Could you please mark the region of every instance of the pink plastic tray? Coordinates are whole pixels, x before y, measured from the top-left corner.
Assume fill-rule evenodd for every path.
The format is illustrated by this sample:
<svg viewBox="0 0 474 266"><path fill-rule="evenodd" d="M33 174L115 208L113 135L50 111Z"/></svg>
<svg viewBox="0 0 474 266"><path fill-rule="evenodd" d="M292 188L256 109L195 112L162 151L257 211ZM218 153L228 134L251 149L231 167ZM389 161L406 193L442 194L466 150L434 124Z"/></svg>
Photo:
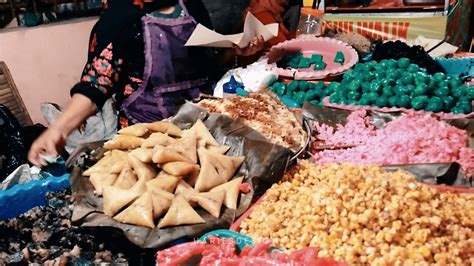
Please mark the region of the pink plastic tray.
<svg viewBox="0 0 474 266"><path fill-rule="evenodd" d="M358 62L358 55L354 48L346 43L335 39L324 37L307 37L286 41L278 44L272 47L267 55L269 65L270 64L274 64L274 69L277 73L280 76L292 78L298 80L304 80L323 79L329 76L336 76L341 74L348 70ZM312 69L314 65L307 69L292 69L294 68L285 69L276 67L276 62L282 58L285 54L298 52L298 51L303 53L306 58L314 54L320 54L323 56L323 60L327 65L326 69L317 71ZM338 51L340 51L344 54L345 60L344 64L342 65L333 61L335 56Z"/></svg>
<svg viewBox="0 0 474 266"><path fill-rule="evenodd" d="M351 111L363 109L366 110L370 110L382 112L398 112L400 111L410 113L423 114L430 113L435 115L443 119L447 119L470 118L474 118L474 112L467 114L457 114L441 112L437 113L430 112L422 110L416 111L418 110L404 108L392 107L393 108L387 107L382 108L374 106L349 105L330 103L329 101L329 97L325 97L322 102L323 105L329 107ZM474 101L473 106L474 108Z"/></svg>

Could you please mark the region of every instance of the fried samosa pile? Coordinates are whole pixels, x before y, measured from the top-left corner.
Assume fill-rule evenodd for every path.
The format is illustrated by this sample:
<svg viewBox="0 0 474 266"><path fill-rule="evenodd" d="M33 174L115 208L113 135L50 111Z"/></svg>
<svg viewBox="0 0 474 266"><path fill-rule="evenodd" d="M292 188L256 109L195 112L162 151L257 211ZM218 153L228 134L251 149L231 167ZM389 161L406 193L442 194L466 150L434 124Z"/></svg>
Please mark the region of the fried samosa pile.
<svg viewBox="0 0 474 266"><path fill-rule="evenodd" d="M108 150L102 159L82 173L88 177L95 189L95 194L103 196L103 212L119 222L152 228L154 228L157 221L159 228L171 226L197 224L205 222L194 208L202 208L216 218L220 217L222 205L231 209L236 209L240 192L239 188L244 177L232 178L243 162L245 158L224 155L230 147L217 142L200 119L190 129L182 130L169 121L162 121L151 123L140 123L120 130L115 138L105 143L104 147Z"/></svg>

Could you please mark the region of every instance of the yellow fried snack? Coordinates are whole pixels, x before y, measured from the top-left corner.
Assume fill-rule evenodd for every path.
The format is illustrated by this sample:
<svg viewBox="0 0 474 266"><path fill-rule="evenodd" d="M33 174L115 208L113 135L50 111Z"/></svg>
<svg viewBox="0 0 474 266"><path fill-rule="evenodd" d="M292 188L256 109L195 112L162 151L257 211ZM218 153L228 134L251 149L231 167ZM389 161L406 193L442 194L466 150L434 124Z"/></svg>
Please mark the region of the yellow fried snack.
<svg viewBox="0 0 474 266"><path fill-rule="evenodd" d="M171 162L163 165L162 164L162 169L166 172L172 175L179 176L183 176L187 175L191 173L197 169L199 169L199 165L187 162Z"/></svg>
<svg viewBox="0 0 474 266"><path fill-rule="evenodd" d="M222 145L216 146L208 145L204 148L208 151L212 153L215 153L224 155L230 148L231 147L226 145Z"/></svg>
<svg viewBox="0 0 474 266"><path fill-rule="evenodd" d="M170 207L168 211L158 225L159 228L170 226L197 224L203 223L205 222L202 218L191 206L182 195L176 195L172 202Z"/></svg>
<svg viewBox="0 0 474 266"><path fill-rule="evenodd" d="M215 146L219 146L219 144L215 139L201 120L197 120L195 124L189 129L185 131L184 135L187 136L195 136L197 140L198 146L199 147L206 147L206 145Z"/></svg>
<svg viewBox="0 0 474 266"><path fill-rule="evenodd" d="M110 153L111 160L110 162L108 172L118 174L124 169L130 168L128 161L128 153L120 150L111 150Z"/></svg>
<svg viewBox="0 0 474 266"><path fill-rule="evenodd" d="M138 178L134 172L130 169L123 169L119 176L118 176L116 180L113 184L114 187L122 189L128 189L130 188L137 182Z"/></svg>
<svg viewBox="0 0 474 266"><path fill-rule="evenodd" d="M148 133L148 131L147 124L143 123L139 123L134 125L133 125L123 128L118 131L119 134L124 135L129 135L139 137L141 137Z"/></svg>
<svg viewBox="0 0 474 266"><path fill-rule="evenodd" d="M196 195L192 195L192 199L191 200L196 202L204 209L216 218L219 218L222 204L224 200L225 196L225 191L218 191L214 192L199 193Z"/></svg>
<svg viewBox="0 0 474 266"><path fill-rule="evenodd" d="M128 160L129 162L136 175L137 175L139 179L142 179L146 181L153 179L156 176L157 172L154 167L141 161L136 157L130 154L129 153Z"/></svg>
<svg viewBox="0 0 474 266"><path fill-rule="evenodd" d="M152 230L155 226L153 220L153 208L152 197L150 193L146 192L136 200L128 207L117 215L112 218L122 223L124 223L152 228Z"/></svg>
<svg viewBox="0 0 474 266"><path fill-rule="evenodd" d="M103 210L104 214L111 217L117 213L121 209L139 197L140 194L130 190L126 190L117 188L112 186L105 186L103 189Z"/></svg>
<svg viewBox="0 0 474 266"><path fill-rule="evenodd" d="M153 179L146 182L146 185L148 189L153 188L157 188L173 193L181 178L175 176L169 175L161 177L159 177L159 176Z"/></svg>
<svg viewBox="0 0 474 266"><path fill-rule="evenodd" d="M186 158L191 162L193 163L197 163L197 147L196 138L193 134L189 134L185 136L166 147L168 149L174 150L175 151Z"/></svg>
<svg viewBox="0 0 474 266"><path fill-rule="evenodd" d="M474 252L473 246L474 232L474 195L439 191L416 181L412 175L403 171L388 172L377 166L357 166L348 164L317 166L307 161L300 161L295 169L285 175L284 181L274 185L268 190L264 199L241 225L241 232L250 236L255 240L272 239L274 245L290 250L298 250L309 246L319 248L318 256L333 258L354 265L471 265Z"/></svg>
<svg viewBox="0 0 474 266"><path fill-rule="evenodd" d="M192 162L191 160L178 151L177 150L166 147L163 148L159 147L154 149L154 154L153 152L152 160L154 163L161 164L172 162Z"/></svg>
<svg viewBox="0 0 474 266"><path fill-rule="evenodd" d="M144 140L143 144L141 146L145 148L153 148L158 145L159 146L166 146L176 141L177 140L173 138L164 133L158 132L154 133L152 133L148 138Z"/></svg>
<svg viewBox="0 0 474 266"><path fill-rule="evenodd" d="M140 195L147 191L147 187L146 182L144 179L140 179L130 188L130 192L131 191Z"/></svg>
<svg viewBox="0 0 474 266"><path fill-rule="evenodd" d="M112 154L108 153L103 155L105 156L103 157L92 166L90 167L81 174L84 176L90 176L92 173L97 172L109 172L111 161L111 155Z"/></svg>
<svg viewBox="0 0 474 266"><path fill-rule="evenodd" d="M155 122L147 124L148 129L152 131L157 132L165 133L171 136L180 137L181 137L182 132L180 128L175 125L171 122L167 121L157 121L159 122Z"/></svg>
<svg viewBox="0 0 474 266"><path fill-rule="evenodd" d="M142 148L138 148L131 151L130 154L134 156L144 163L152 163L153 149L149 148L145 148L141 147Z"/></svg>
<svg viewBox="0 0 474 266"><path fill-rule="evenodd" d="M121 150L125 150L134 149L140 147L144 141L144 139L135 136L127 135L118 135L111 140L110 140L104 143L104 148L110 150L117 149Z"/></svg>
<svg viewBox="0 0 474 266"><path fill-rule="evenodd" d="M225 197L224 204L227 208L232 209L236 209L237 207L238 198L240 193L240 185L241 185L243 181L243 177L239 177L232 180L226 183L220 185L210 190L210 192L214 192L225 191Z"/></svg>
<svg viewBox="0 0 474 266"><path fill-rule="evenodd" d="M97 195L102 195L104 185L105 186L109 186L113 184L116 180L117 178L117 174L102 173L98 172L93 172L95 173L92 173L89 179L93 186Z"/></svg>
<svg viewBox="0 0 474 266"><path fill-rule="evenodd" d="M158 218L162 216L169 208L174 197L174 195L166 191L159 189L154 189L150 191L152 197L153 209L153 218Z"/></svg>

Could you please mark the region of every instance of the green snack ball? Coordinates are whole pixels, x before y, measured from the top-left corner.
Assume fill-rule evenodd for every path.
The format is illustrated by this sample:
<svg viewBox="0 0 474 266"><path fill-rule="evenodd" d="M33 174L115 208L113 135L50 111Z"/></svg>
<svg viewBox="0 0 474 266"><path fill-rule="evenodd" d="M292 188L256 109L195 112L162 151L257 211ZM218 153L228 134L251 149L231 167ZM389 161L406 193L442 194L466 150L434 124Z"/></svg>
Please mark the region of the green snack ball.
<svg viewBox="0 0 474 266"><path fill-rule="evenodd" d="M407 58L402 58L398 59L397 63L399 68L407 68L410 64L410 60Z"/></svg>
<svg viewBox="0 0 474 266"><path fill-rule="evenodd" d="M308 68L309 68L311 64L311 59L307 58L301 58L301 59L298 65L298 68L303 68L301 69Z"/></svg>
<svg viewBox="0 0 474 266"><path fill-rule="evenodd" d="M368 65L368 67L372 68L378 64L377 61L372 60L372 61L367 62L366 65Z"/></svg>
<svg viewBox="0 0 474 266"><path fill-rule="evenodd" d="M286 93L286 86L282 86L281 85L277 86L277 87L275 92L277 93L277 95L282 96Z"/></svg>
<svg viewBox="0 0 474 266"><path fill-rule="evenodd" d="M373 92L369 92L367 98L368 96L369 101L373 103L375 103L375 102L379 97L379 95L377 93Z"/></svg>
<svg viewBox="0 0 474 266"><path fill-rule="evenodd" d="M407 95L401 95L399 98L398 103L397 101L397 106L405 108L410 108L411 104L411 100L409 96Z"/></svg>
<svg viewBox="0 0 474 266"><path fill-rule="evenodd" d="M445 108L445 110L449 111L449 110L455 106L455 99L451 96L446 96L441 98L443 100Z"/></svg>
<svg viewBox="0 0 474 266"><path fill-rule="evenodd" d="M313 83L313 82L311 83L315 85L315 89L322 90L325 88L325 85L323 81L319 81L318 83ZM336 82L333 83L337 84Z"/></svg>
<svg viewBox="0 0 474 266"><path fill-rule="evenodd" d="M413 96L415 96L426 95L428 92L428 87L424 84L419 84L421 85L417 85L413 91Z"/></svg>
<svg viewBox="0 0 474 266"><path fill-rule="evenodd" d="M407 71L413 73L418 72L419 70L419 66L415 64L409 64L408 68L407 66Z"/></svg>
<svg viewBox="0 0 474 266"><path fill-rule="evenodd" d="M380 93L382 89L382 85L380 81L378 80L374 80L374 81L370 83L370 91L373 92Z"/></svg>
<svg viewBox="0 0 474 266"><path fill-rule="evenodd" d="M463 96L467 95L467 86L462 85L460 86L456 86L458 87L451 88L451 95L452 95L457 98L463 97Z"/></svg>
<svg viewBox="0 0 474 266"><path fill-rule="evenodd" d="M454 88L462 85L463 84L462 80L458 77L451 77L448 81L449 86L450 88Z"/></svg>
<svg viewBox="0 0 474 266"><path fill-rule="evenodd" d="M293 99L300 105L302 105L304 102L305 96L305 92L299 91L301 92L298 92L294 93Z"/></svg>
<svg viewBox="0 0 474 266"><path fill-rule="evenodd" d="M371 90L371 83L367 82L363 82L361 85L362 90L361 88L361 90L363 93L370 92Z"/></svg>
<svg viewBox="0 0 474 266"><path fill-rule="evenodd" d="M369 99L367 98L362 98L359 100L359 104L362 105L366 106L371 105L371 103Z"/></svg>
<svg viewBox="0 0 474 266"><path fill-rule="evenodd" d="M474 99L474 86L466 86L466 95L470 101L473 101Z"/></svg>
<svg viewBox="0 0 474 266"><path fill-rule="evenodd" d="M320 98L320 91L314 90L309 90L305 93L304 100L306 101L319 100Z"/></svg>
<svg viewBox="0 0 474 266"><path fill-rule="evenodd" d="M381 82L383 86L388 87L386 86L391 86L395 85L395 80L387 77L385 78L383 78ZM387 74L388 76L388 73Z"/></svg>
<svg viewBox="0 0 474 266"><path fill-rule="evenodd" d="M312 54L311 57L311 62L314 63L318 62L323 61L323 56L319 54Z"/></svg>
<svg viewBox="0 0 474 266"><path fill-rule="evenodd" d="M321 62L317 62L314 64L314 68L312 69L317 70L324 70L326 67L326 63L323 61L319 61Z"/></svg>
<svg viewBox="0 0 474 266"><path fill-rule="evenodd" d="M444 104L442 99L438 97L431 97L433 98L429 99L428 103L425 109L426 111L437 112L441 112L444 108Z"/></svg>
<svg viewBox="0 0 474 266"><path fill-rule="evenodd" d="M395 71L389 71L391 72L387 72L386 75L386 79L391 80L389 81L394 81L399 78L399 73Z"/></svg>
<svg viewBox="0 0 474 266"><path fill-rule="evenodd" d="M367 73L363 74L361 78L362 78L362 81L366 81L369 82L375 79L375 77L374 73L369 72L365 72Z"/></svg>
<svg viewBox="0 0 474 266"><path fill-rule="evenodd" d="M316 88L316 84L313 82L308 82L308 90L314 90Z"/></svg>
<svg viewBox="0 0 474 266"><path fill-rule="evenodd" d="M351 102L347 99L343 98L337 103L344 105L349 105L350 103Z"/></svg>
<svg viewBox="0 0 474 266"><path fill-rule="evenodd" d="M472 106L471 102L463 100L464 101L458 101L458 102L455 107L455 108L459 108L461 111L461 113L467 114L472 112Z"/></svg>
<svg viewBox="0 0 474 266"><path fill-rule="evenodd" d="M448 87L446 86L442 87L437 88L434 92L434 96L435 95L441 98L448 96L450 93L450 91Z"/></svg>
<svg viewBox="0 0 474 266"><path fill-rule="evenodd" d="M399 99L399 97L395 96L391 96L389 97L388 98L388 105L391 107L396 107L398 103Z"/></svg>
<svg viewBox="0 0 474 266"><path fill-rule="evenodd" d="M309 87L308 84L308 82L304 80L300 80L298 84L299 84L299 89L302 91L307 91Z"/></svg>
<svg viewBox="0 0 474 266"><path fill-rule="evenodd" d="M312 100L311 102L310 100L310 104L315 105L313 106L318 106L322 107L323 106L321 102L320 104L320 102L316 100Z"/></svg>
<svg viewBox="0 0 474 266"><path fill-rule="evenodd" d="M361 95L359 91L349 91L347 95L348 99L351 100L358 100L360 99Z"/></svg>
<svg viewBox="0 0 474 266"><path fill-rule="evenodd" d="M411 101L411 104L412 108L416 110L420 110L426 107L426 106L428 102L428 97L424 95L414 97Z"/></svg>
<svg viewBox="0 0 474 266"><path fill-rule="evenodd" d="M361 84L360 80L353 80L347 87L348 90L352 91L356 91L360 90L361 86Z"/></svg>
<svg viewBox="0 0 474 266"><path fill-rule="evenodd" d="M394 69L398 67L397 64L397 60L393 59L389 59L387 63L387 65L390 69Z"/></svg>
<svg viewBox="0 0 474 266"><path fill-rule="evenodd" d="M324 94L322 95L327 96L328 96L335 92L339 90L340 84L336 82L332 82L323 90Z"/></svg>
<svg viewBox="0 0 474 266"><path fill-rule="evenodd" d="M377 70L374 74L375 81L376 80L382 80L386 75L385 71L383 70Z"/></svg>
<svg viewBox="0 0 474 266"><path fill-rule="evenodd" d="M345 60L344 54L340 51L338 51L335 56L334 58L334 62L339 63L339 64L343 65Z"/></svg>
<svg viewBox="0 0 474 266"><path fill-rule="evenodd" d="M425 74L420 73L416 73L414 76L414 82L416 85L423 84L428 84L430 80L430 78Z"/></svg>
<svg viewBox="0 0 474 266"><path fill-rule="evenodd" d="M438 82L446 79L446 75L444 73L440 72L436 73L431 77L435 80L438 81Z"/></svg>
<svg viewBox="0 0 474 266"><path fill-rule="evenodd" d="M409 74L410 73L405 73L405 75L404 73L400 79L402 85L406 85L413 84L414 82L413 75Z"/></svg>
<svg viewBox="0 0 474 266"><path fill-rule="evenodd" d="M451 113L458 114L463 114L464 112L463 108L457 107L455 107L451 109Z"/></svg>
<svg viewBox="0 0 474 266"><path fill-rule="evenodd" d="M467 96L462 96L464 97L460 97L458 100L458 104L460 103L471 104L471 102Z"/></svg>
<svg viewBox="0 0 474 266"><path fill-rule="evenodd" d="M388 86L384 86L382 90L382 94L388 97L388 96L392 96L394 93L392 89L392 87Z"/></svg>
<svg viewBox="0 0 474 266"><path fill-rule="evenodd" d="M405 94L405 90L403 86L397 85L393 87L392 90L395 95L401 95Z"/></svg>
<svg viewBox="0 0 474 266"><path fill-rule="evenodd" d="M388 101L387 97L383 96L381 96L376 99L375 104L378 107L386 107L388 105Z"/></svg>
<svg viewBox="0 0 474 266"><path fill-rule="evenodd" d="M288 62L288 67L295 68L295 69L298 68L300 61L299 59L293 59Z"/></svg>
<svg viewBox="0 0 474 266"><path fill-rule="evenodd" d="M341 99L341 95L333 93L333 94L330 95L329 102L332 103L338 103Z"/></svg>
<svg viewBox="0 0 474 266"><path fill-rule="evenodd" d="M297 81L291 81L287 86L287 90L290 91L294 91L298 90L299 82Z"/></svg>

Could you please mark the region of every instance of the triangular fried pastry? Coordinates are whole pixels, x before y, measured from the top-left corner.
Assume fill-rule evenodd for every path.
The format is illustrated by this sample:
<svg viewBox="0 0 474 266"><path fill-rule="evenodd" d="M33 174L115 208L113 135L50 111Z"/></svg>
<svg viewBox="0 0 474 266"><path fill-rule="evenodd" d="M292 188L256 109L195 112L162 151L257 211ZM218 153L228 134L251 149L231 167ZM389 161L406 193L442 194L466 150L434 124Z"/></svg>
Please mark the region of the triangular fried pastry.
<svg viewBox="0 0 474 266"><path fill-rule="evenodd" d="M157 177L145 183L148 189L153 188L157 188L173 193L181 178L173 176L169 175L170 176L161 177Z"/></svg>
<svg viewBox="0 0 474 266"><path fill-rule="evenodd" d="M230 146L225 145L221 145L217 146L207 145L206 148L207 151L214 153L216 153L224 155L230 148Z"/></svg>
<svg viewBox="0 0 474 266"><path fill-rule="evenodd" d="M179 151L166 147L164 148L156 148L154 149L154 153L152 157L152 160L154 163L161 164L172 162L191 162L191 160L183 155L183 154L179 153Z"/></svg>
<svg viewBox="0 0 474 266"><path fill-rule="evenodd" d="M193 186L197 183L196 182L201 170L200 169L199 167L196 167L193 172L190 173L184 177L184 178L189 185Z"/></svg>
<svg viewBox="0 0 474 266"><path fill-rule="evenodd" d="M150 192L152 197L153 211L153 218L158 218L168 210L171 204L171 202L174 197L174 195L166 191L159 189L155 189Z"/></svg>
<svg viewBox="0 0 474 266"><path fill-rule="evenodd" d="M161 146L167 146L177 140L173 138L164 133L158 132L154 133L153 133L146 139L145 139L142 145L142 147L147 148L153 148L158 145Z"/></svg>
<svg viewBox="0 0 474 266"><path fill-rule="evenodd" d="M89 179L92 184L94 187L96 194L100 196L103 192L103 187L112 185L116 180L118 175L114 174L106 173L94 172L96 173L92 173Z"/></svg>
<svg viewBox="0 0 474 266"><path fill-rule="evenodd" d="M109 165L109 172L112 173L119 174L122 170L126 168L130 168L128 161L128 153L120 150L112 150L111 153L111 161Z"/></svg>
<svg viewBox="0 0 474 266"><path fill-rule="evenodd" d="M216 218L219 218L222 204L224 200L226 192L222 191L217 191L215 192L211 192L201 193L192 196L192 200L196 202L204 209Z"/></svg>
<svg viewBox="0 0 474 266"><path fill-rule="evenodd" d="M92 166L86 170L81 174L84 176L90 176L92 173L97 172L108 172L108 169L110 169L111 160L111 156L109 152L108 154L104 154L104 157L103 157Z"/></svg>
<svg viewBox="0 0 474 266"><path fill-rule="evenodd" d="M153 220L153 206L151 193L145 193L136 200L128 207L120 213L112 218L122 223L124 223L152 228L152 230L155 226Z"/></svg>
<svg viewBox="0 0 474 266"><path fill-rule="evenodd" d="M166 172L172 175L179 176L183 176L187 175L191 173L197 169L199 169L199 165L187 162L171 162L163 165L162 164L162 169Z"/></svg>
<svg viewBox="0 0 474 266"><path fill-rule="evenodd" d="M156 175L157 173L153 166L150 165L142 162L136 157L130 154L129 154L128 158L129 162L135 173L138 177L139 179L143 179L146 181L153 179Z"/></svg>
<svg viewBox="0 0 474 266"><path fill-rule="evenodd" d="M200 216L191 206L182 195L176 195L172 202L170 207L168 211L159 224L158 227L161 228L169 226L173 226L189 224L197 224L206 222Z"/></svg>
<svg viewBox="0 0 474 266"><path fill-rule="evenodd" d="M171 149L176 151L180 154L187 158L189 162L197 163L197 149L196 136L193 134L187 134L187 135L178 140L166 147L167 149Z"/></svg>
<svg viewBox="0 0 474 266"><path fill-rule="evenodd" d="M191 206L195 206L197 202L196 196L200 194L186 182L182 180L181 180L175 190L175 194L177 195L179 194L183 196L190 204Z"/></svg>
<svg viewBox="0 0 474 266"><path fill-rule="evenodd" d="M148 129L146 124L144 123L139 123L134 125L133 125L123 128L118 131L119 134L124 135L129 135L139 137L141 137L148 133Z"/></svg>
<svg viewBox="0 0 474 266"><path fill-rule="evenodd" d="M198 146L200 147L204 147L207 145L215 146L219 146L219 144L215 139L201 120L197 120L195 124L188 130L186 131L185 135L193 134L195 135L198 142Z"/></svg>
<svg viewBox="0 0 474 266"><path fill-rule="evenodd" d="M157 121L159 122L155 122L147 124L148 128L149 129L155 132L167 133L168 135L177 137L181 137L182 132L180 128L175 125L171 122L167 121Z"/></svg>
<svg viewBox="0 0 474 266"><path fill-rule="evenodd" d="M111 186L105 186L103 189L103 210L104 214L111 217L117 213L121 209L137 198L141 195L133 191L121 189Z"/></svg>
<svg viewBox="0 0 474 266"><path fill-rule="evenodd" d="M104 143L104 148L110 150L114 149L125 150L134 149L140 147L144 141L144 139L135 136L127 135L118 135L111 140L110 140Z"/></svg>
<svg viewBox="0 0 474 266"><path fill-rule="evenodd" d="M137 182L138 178L134 172L130 169L123 169L122 171L115 182L114 182L113 186L117 188L124 189L129 189Z"/></svg>
<svg viewBox="0 0 474 266"><path fill-rule="evenodd" d="M236 170L233 157L213 153L206 151L203 147L198 149L199 158L201 165L201 169L196 181L195 188L196 190L201 192L206 191L216 186L224 183L230 179L235 171Z"/></svg>
<svg viewBox="0 0 474 266"><path fill-rule="evenodd" d="M147 187L146 182L144 179L140 179L129 189L132 191L140 195L146 192L147 191Z"/></svg>
<svg viewBox="0 0 474 266"><path fill-rule="evenodd" d="M232 209L236 209L237 207L237 203L240 191L240 185L241 185L243 181L243 177L239 177L232 180L228 182L218 186L210 190L210 192L212 192L225 191L225 195L224 204L227 208Z"/></svg>
<svg viewBox="0 0 474 266"><path fill-rule="evenodd" d="M152 163L153 149L149 148L145 148L141 147L142 148L138 148L131 151L130 154L134 156L144 163Z"/></svg>

